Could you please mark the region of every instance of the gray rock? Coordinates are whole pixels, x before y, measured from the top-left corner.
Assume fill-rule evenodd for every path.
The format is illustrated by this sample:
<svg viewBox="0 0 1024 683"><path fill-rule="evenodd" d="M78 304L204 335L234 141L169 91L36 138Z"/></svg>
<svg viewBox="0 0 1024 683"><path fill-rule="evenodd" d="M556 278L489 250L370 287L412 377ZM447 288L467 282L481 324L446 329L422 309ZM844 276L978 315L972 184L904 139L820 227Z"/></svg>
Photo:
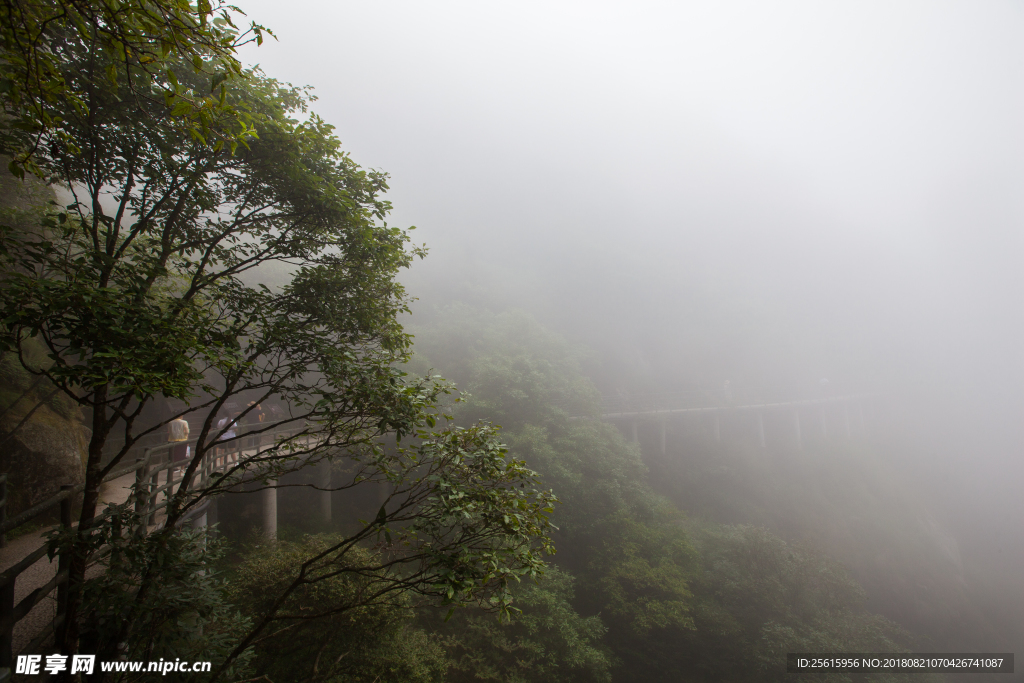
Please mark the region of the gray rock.
<svg viewBox="0 0 1024 683"><path fill-rule="evenodd" d="M42 501L58 492L61 485L77 485L84 482L84 463L88 445L87 430L76 420L62 416L44 405L6 442L0 451L0 472L8 473L8 518ZM0 430L2 440L21 419L7 419Z"/></svg>

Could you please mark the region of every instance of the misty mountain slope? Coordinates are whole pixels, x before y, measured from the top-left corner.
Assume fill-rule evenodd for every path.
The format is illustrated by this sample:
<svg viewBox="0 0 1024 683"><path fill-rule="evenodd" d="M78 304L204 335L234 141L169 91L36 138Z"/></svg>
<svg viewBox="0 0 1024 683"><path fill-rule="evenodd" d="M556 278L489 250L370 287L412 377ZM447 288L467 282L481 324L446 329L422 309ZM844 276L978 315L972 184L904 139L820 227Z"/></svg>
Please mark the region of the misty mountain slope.
<svg viewBox="0 0 1024 683"><path fill-rule="evenodd" d="M553 517L557 526L555 564L576 578L574 606L583 617L600 617L608 633L602 641L616 662L614 681L752 681L785 680L784 655L788 650L889 651L905 649L910 641L897 625L865 608L864 591L840 564L812 547L791 544L762 527L746 525L699 524L687 520L674 505L651 489L638 446L627 443L615 425L569 415L596 414L596 394L580 369L588 354L574 349L521 311L496 315L466 307L452 307L432 325L416 329L417 370L435 367L470 393L456 414L460 420L488 419L500 424L512 454L525 459L562 500Z"/></svg>
<svg viewBox="0 0 1024 683"><path fill-rule="evenodd" d="M866 442L808 444L803 453L780 453L737 441L718 444L709 439L669 440L667 455L661 457L653 440L645 444L652 485L684 510L706 520L723 523L764 525L787 539L808 543L844 564L867 590L867 608L885 614L921 637L913 644L918 651L1013 650L1016 626L1007 615L994 614L985 603L985 589L966 569L955 538L939 523L907 474L891 465L883 450ZM1005 599L1020 599L1011 593L1004 593Z"/></svg>

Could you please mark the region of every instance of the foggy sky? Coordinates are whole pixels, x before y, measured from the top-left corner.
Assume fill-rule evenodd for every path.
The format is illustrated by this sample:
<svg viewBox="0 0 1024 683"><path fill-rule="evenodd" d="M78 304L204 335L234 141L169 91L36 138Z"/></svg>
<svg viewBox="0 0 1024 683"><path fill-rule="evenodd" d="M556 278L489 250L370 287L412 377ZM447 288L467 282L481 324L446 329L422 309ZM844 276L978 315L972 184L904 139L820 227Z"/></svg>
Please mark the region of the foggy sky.
<svg viewBox="0 0 1024 683"><path fill-rule="evenodd" d="M1024 230L1024 6L1019 2L575 2L249 2L240 3L250 18L271 27L280 39L243 53L273 77L317 88L316 111L332 124L357 163L390 172L394 226L416 225L415 241L428 243L432 254L404 278L423 312L457 298L490 307L522 306L559 331L598 350L621 377L649 375L673 385L720 386L722 379L797 396L823 375L849 390L906 391L927 399L916 419L934 438L920 446L925 455L951 459L958 470L995 474L1004 497L1019 489L1024 401Z"/></svg>

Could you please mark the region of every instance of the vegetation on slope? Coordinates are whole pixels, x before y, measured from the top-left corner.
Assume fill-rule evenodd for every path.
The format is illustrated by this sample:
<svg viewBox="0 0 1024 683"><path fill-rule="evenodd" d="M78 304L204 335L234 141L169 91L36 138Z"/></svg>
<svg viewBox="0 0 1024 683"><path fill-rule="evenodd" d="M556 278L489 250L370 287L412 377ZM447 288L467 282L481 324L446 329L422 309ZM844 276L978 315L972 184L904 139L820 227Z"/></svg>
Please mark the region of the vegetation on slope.
<svg viewBox="0 0 1024 683"><path fill-rule="evenodd" d="M788 543L761 526L698 523L686 518L674 504L652 492L638 446L626 443L617 428L592 420L596 407L594 392L580 371L582 355L522 313L491 314L453 306L417 335L417 364L436 365L471 393L462 414L469 420L485 417L500 424L512 451L530 463L555 490L563 502L556 514L556 564L577 579L574 605L581 615L600 618L608 632L603 641L614 661L613 676L616 681L782 680L787 651L899 651L907 645L907 634L889 620L864 610L865 594L843 566L810 546Z"/></svg>

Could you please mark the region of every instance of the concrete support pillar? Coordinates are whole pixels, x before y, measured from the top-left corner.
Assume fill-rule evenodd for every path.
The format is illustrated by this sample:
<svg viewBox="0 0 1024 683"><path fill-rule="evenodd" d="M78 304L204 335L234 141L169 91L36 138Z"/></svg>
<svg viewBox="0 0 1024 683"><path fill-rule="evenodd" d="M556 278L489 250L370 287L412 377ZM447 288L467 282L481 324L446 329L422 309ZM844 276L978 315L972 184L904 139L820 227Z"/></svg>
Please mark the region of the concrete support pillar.
<svg viewBox="0 0 1024 683"><path fill-rule="evenodd" d="M207 523L208 527L215 527L219 522L218 498L215 496L210 499L210 504L207 513Z"/></svg>
<svg viewBox="0 0 1024 683"><path fill-rule="evenodd" d="M276 487L276 480L272 480L268 483L268 487L261 492L263 500L262 499L263 527L264 537L269 540L276 540L278 515L277 506L278 501L277 498L278 491Z"/></svg>
<svg viewBox="0 0 1024 683"><path fill-rule="evenodd" d="M802 451L802 435L799 410L797 407L793 413L795 434L797 449Z"/></svg>
<svg viewBox="0 0 1024 683"><path fill-rule="evenodd" d="M659 423L660 429L660 449L662 455L666 455L667 451L666 444L666 420L662 418Z"/></svg>
<svg viewBox="0 0 1024 683"><path fill-rule="evenodd" d="M849 405L848 403L844 403L844 419L846 438L848 439L852 438L852 434L851 425Z"/></svg>
<svg viewBox="0 0 1024 683"><path fill-rule="evenodd" d="M638 428L636 420L632 420L630 424L631 430L631 442L635 444L638 443Z"/></svg>
<svg viewBox="0 0 1024 683"><path fill-rule="evenodd" d="M197 530L206 529L208 524L208 511L194 517L190 521L191 528Z"/></svg>
<svg viewBox="0 0 1024 683"><path fill-rule="evenodd" d="M828 435L826 415L826 411L824 405L820 409L820 419L821 433L822 437L827 439Z"/></svg>
<svg viewBox="0 0 1024 683"><path fill-rule="evenodd" d="M762 411L757 411L757 421L759 440L760 446L765 449L766 446L766 441L764 425L764 419Z"/></svg>
<svg viewBox="0 0 1024 683"><path fill-rule="evenodd" d="M192 529L198 531L207 532L208 516L209 508L201 514L197 515L190 520L189 523ZM204 532L200 539L201 546L205 548L207 544L207 534ZM205 570L198 570L197 575L202 576L206 574Z"/></svg>
<svg viewBox="0 0 1024 683"><path fill-rule="evenodd" d="M331 499L332 493L330 490L331 485L332 463L324 459L319 465L319 486L321 490L317 492L319 499L319 515L322 522L329 524L332 520L332 514Z"/></svg>
<svg viewBox="0 0 1024 683"><path fill-rule="evenodd" d="M716 442L721 442L721 421L719 412L716 411L714 414L714 435Z"/></svg>
<svg viewBox="0 0 1024 683"><path fill-rule="evenodd" d="M861 436L866 436L867 432L866 426L864 404L863 400L857 402L858 412L858 430Z"/></svg>

